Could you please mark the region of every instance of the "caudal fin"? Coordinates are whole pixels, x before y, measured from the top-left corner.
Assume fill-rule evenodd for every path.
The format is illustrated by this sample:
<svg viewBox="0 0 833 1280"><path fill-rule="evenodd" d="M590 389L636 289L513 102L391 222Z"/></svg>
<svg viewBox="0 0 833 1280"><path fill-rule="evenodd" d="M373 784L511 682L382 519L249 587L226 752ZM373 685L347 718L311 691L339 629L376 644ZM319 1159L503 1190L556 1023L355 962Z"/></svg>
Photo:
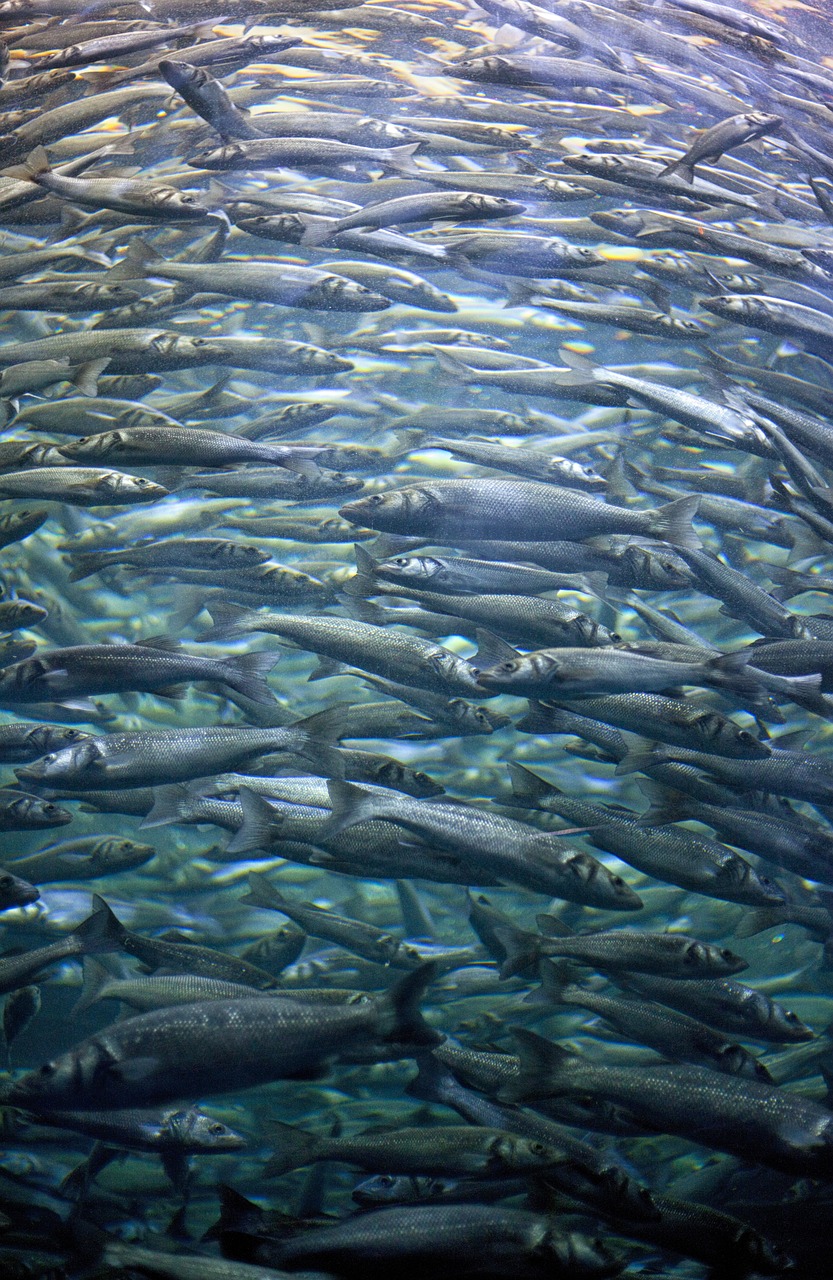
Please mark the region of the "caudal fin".
<svg viewBox="0 0 833 1280"><path fill-rule="evenodd" d="M198 637L199 642L214 641L223 641L240 637L257 629L258 614L250 609L233 604L213 602L206 609L212 621L212 627Z"/></svg>
<svg viewBox="0 0 833 1280"><path fill-rule="evenodd" d="M77 938L82 945L82 954L89 955L115 951L121 948L128 931L118 919L109 906L97 893L93 898L93 913L73 930L73 936Z"/></svg>
<svg viewBox="0 0 833 1280"><path fill-rule="evenodd" d="M327 783L331 806L331 816L325 823L318 834L318 840L330 840L345 830L359 823L380 817L384 806L384 799L377 793L340 779L332 779Z"/></svg>
<svg viewBox="0 0 833 1280"><path fill-rule="evenodd" d="M238 693L256 703L271 706L276 702L276 697L266 684L266 676L278 660L276 655L269 651L252 651L223 659L223 665L225 670L224 681Z"/></svg>
<svg viewBox="0 0 833 1280"><path fill-rule="evenodd" d="M269 1118L261 1123L265 1131L263 1135L273 1152L263 1169L263 1177L275 1177L323 1158L327 1145L326 1140L295 1127Z"/></svg>
<svg viewBox="0 0 833 1280"><path fill-rule="evenodd" d="M650 531L663 541L693 550L701 549L702 544L691 524L692 519L697 515L700 503L700 494L687 496L666 504L651 513L650 524Z"/></svg>
<svg viewBox="0 0 833 1280"><path fill-rule="evenodd" d="M498 1095L499 1101L514 1102L557 1095L560 1091L558 1082L567 1064L576 1060L576 1056L560 1046L532 1032L519 1028L512 1028L518 1049L520 1064L518 1075L503 1086Z"/></svg>
<svg viewBox="0 0 833 1280"><path fill-rule="evenodd" d="M276 829L281 817L276 810L272 808L264 798L246 787L240 787L238 798L243 814L243 823L226 846L226 854L234 855L269 849L275 838ZM243 901L251 901L251 895Z"/></svg>
<svg viewBox="0 0 833 1280"><path fill-rule="evenodd" d="M92 957L87 957L83 966L83 982L81 996L71 1010L71 1016L77 1016L84 1012L95 1003L102 999L109 998L104 994L108 983L112 980L112 975L104 965Z"/></svg>
<svg viewBox="0 0 833 1280"><path fill-rule="evenodd" d="M423 1017L420 1004L427 988L440 972L440 966L435 962L428 962L402 978L381 996L376 998L378 1013L377 1031L380 1039L405 1046L419 1046L432 1047L442 1042L444 1036L430 1027Z"/></svg>
<svg viewBox="0 0 833 1280"><path fill-rule="evenodd" d="M249 891L239 900L243 903L267 909L276 910L282 913L286 902L283 896L271 883L263 873L251 872L247 879Z"/></svg>

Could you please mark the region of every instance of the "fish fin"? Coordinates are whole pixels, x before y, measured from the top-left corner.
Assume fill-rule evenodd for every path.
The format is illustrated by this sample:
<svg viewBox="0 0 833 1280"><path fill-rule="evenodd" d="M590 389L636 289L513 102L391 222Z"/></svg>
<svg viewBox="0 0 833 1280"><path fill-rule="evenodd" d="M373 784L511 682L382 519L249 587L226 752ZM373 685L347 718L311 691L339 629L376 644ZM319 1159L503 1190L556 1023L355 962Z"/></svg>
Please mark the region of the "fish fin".
<svg viewBox="0 0 833 1280"><path fill-rule="evenodd" d="M181 783L174 783L161 786L153 787L153 806L140 823L140 828L149 828L177 823L183 820L183 808L186 802L191 799L191 794L186 786Z"/></svg>
<svg viewBox="0 0 833 1280"><path fill-rule="evenodd" d="M785 922L783 913L777 908L760 908L751 910L745 912L739 924L734 930L734 936L740 939L749 938L768 929L781 927Z"/></svg>
<svg viewBox="0 0 833 1280"><path fill-rule="evenodd" d="M274 830L281 818L264 798L242 785L237 796L243 813L243 823L228 843L225 850L227 854L238 854L268 849L274 838Z"/></svg>
<svg viewBox="0 0 833 1280"><path fill-rule="evenodd" d="M220 1217L201 1237L204 1242L217 1239L227 1232L235 1232L256 1234L262 1229L264 1213L263 1209L226 1184L221 1183L219 1187Z"/></svg>
<svg viewBox="0 0 833 1280"><path fill-rule="evenodd" d="M495 666L503 662L514 660L518 655L517 651L492 632L481 628L476 628L475 633L477 645L476 653L472 657L471 662L476 661L479 668Z"/></svg>
<svg viewBox="0 0 833 1280"><path fill-rule="evenodd" d="M22 166L25 171L26 177L35 182L40 178L52 172L52 167L45 150L43 146L38 145L28 155Z"/></svg>
<svg viewBox="0 0 833 1280"><path fill-rule="evenodd" d="M109 357L102 359L88 361L76 367L69 379L82 395L94 398L98 393L98 380L111 361Z"/></svg>
<svg viewBox="0 0 833 1280"><path fill-rule="evenodd" d="M257 612L239 605L213 601L205 607L212 621L213 626L198 637L199 642L214 641L223 641L237 638L256 628Z"/></svg>
<svg viewBox="0 0 833 1280"><path fill-rule="evenodd" d="M629 748L626 754L617 764L615 771L616 776L620 776L641 771L665 762L658 743L640 743L636 746Z"/></svg>
<svg viewBox="0 0 833 1280"><path fill-rule="evenodd" d="M444 372L465 382L476 382L478 371L446 352L440 351L432 347L431 351L440 367Z"/></svg>
<svg viewBox="0 0 833 1280"><path fill-rule="evenodd" d="M105 998L101 993L113 976L105 966L91 956L86 956L83 965L83 979L81 995L71 1011L71 1016L75 1017L84 1012L100 999Z"/></svg>
<svg viewBox="0 0 833 1280"><path fill-rule="evenodd" d="M165 259L144 240L139 238L132 240L123 258L114 264L106 273L108 283L112 281L144 279L148 274L157 274L152 270L153 264L165 263Z"/></svg>
<svg viewBox="0 0 833 1280"><path fill-rule="evenodd" d="M330 779L327 784L331 805L331 816L323 825L316 838L319 842L332 839L345 830L357 824L382 816L384 809L384 800L375 792L341 779Z"/></svg>
<svg viewBox="0 0 833 1280"><path fill-rule="evenodd" d="M422 145L422 140L387 149L387 163L399 173L416 176L424 178L424 171L413 164L412 158Z"/></svg>
<svg viewBox="0 0 833 1280"><path fill-rule="evenodd" d="M513 800L526 807L535 808L539 807L541 801L549 795L562 794L559 787L545 780L524 766L509 762L508 769L512 786Z"/></svg>
<svg viewBox="0 0 833 1280"><path fill-rule="evenodd" d="M313 670L307 678L307 682L312 682L333 677L342 674L344 668L344 664L332 658L318 655L316 665Z"/></svg>
<svg viewBox="0 0 833 1280"><path fill-rule="evenodd" d="M519 1076L503 1085L498 1094L498 1100L506 1102L519 1102L525 1099L551 1096L558 1093L557 1082L568 1062L575 1061L576 1056L561 1046L525 1029L512 1027L512 1033L517 1045L520 1061Z"/></svg>
<svg viewBox="0 0 833 1280"><path fill-rule="evenodd" d="M575 931L568 926L557 917L547 913L541 913L536 916L536 923L541 932L550 937L570 937L575 936Z"/></svg>
<svg viewBox="0 0 833 1280"><path fill-rule="evenodd" d="M264 873L250 872L247 878L249 891L239 900L246 904L263 908L276 910L282 912L286 901L280 891L273 886Z"/></svg>
<svg viewBox="0 0 833 1280"><path fill-rule="evenodd" d="M700 495L693 494L668 503L651 513L649 524L651 533L670 544L696 550L703 545L691 525L691 521L697 514L700 502Z"/></svg>
<svg viewBox="0 0 833 1280"><path fill-rule="evenodd" d="M351 704L347 702L341 702L329 707L324 710L292 723L291 728L304 731L319 741L336 745L344 734L348 714L351 708Z"/></svg>
<svg viewBox="0 0 833 1280"><path fill-rule="evenodd" d="M280 1122L269 1117L260 1119L261 1135L273 1151L261 1172L264 1177L276 1177L325 1157L327 1140L290 1125Z"/></svg>
<svg viewBox="0 0 833 1280"><path fill-rule="evenodd" d="M521 974L535 975L540 957L540 949L525 936L522 942L518 935L521 931L514 930L510 925L494 924L492 930L494 937L506 952L506 957L499 966L498 971L499 978L503 981Z"/></svg>
<svg viewBox="0 0 833 1280"><path fill-rule="evenodd" d="M86 553L74 553L72 557L72 566L68 581L72 583L83 580L97 573L112 562L108 559L109 553L105 552L90 552Z"/></svg>
<svg viewBox="0 0 833 1280"><path fill-rule="evenodd" d="M358 574L371 578L374 576L377 565L377 561L363 545L356 543L353 547L357 570Z"/></svg>
<svg viewBox="0 0 833 1280"><path fill-rule="evenodd" d="M445 1036L430 1027L421 1014L420 1003L428 986L438 975L441 967L435 962L428 962L399 979L394 985L375 1001L379 1014L377 1030L381 1039L407 1045L421 1045L431 1047L441 1043Z"/></svg>
<svg viewBox="0 0 833 1280"><path fill-rule="evenodd" d="M431 1053L420 1054L416 1059L417 1074L405 1087L404 1092L409 1096L425 1102L434 1103L444 1103L447 1088L456 1084L453 1073Z"/></svg>
<svg viewBox="0 0 833 1280"><path fill-rule="evenodd" d="M558 348L558 355L564 365L576 373L580 373L591 380L604 370L587 356L564 346Z"/></svg>
<svg viewBox="0 0 833 1280"><path fill-rule="evenodd" d="M153 635L153 636L142 638L134 642L137 646L142 647L151 648L165 652L178 652L180 648L180 642L172 637L165 635Z"/></svg>
<svg viewBox="0 0 833 1280"><path fill-rule="evenodd" d="M120 922L104 899L96 894L93 898L93 913L77 926L73 933L83 944L83 954L88 955L119 950L128 932L124 925Z"/></svg>
<svg viewBox="0 0 833 1280"><path fill-rule="evenodd" d="M237 655L227 657L222 661L226 672L224 679L227 684L242 696L262 705L271 706L276 702L275 696L266 683L266 677L278 659L272 651L255 650Z"/></svg>
<svg viewBox="0 0 833 1280"><path fill-rule="evenodd" d="M300 241L301 246L316 247L324 244L340 231L339 219L325 218L299 214L298 218L304 228Z"/></svg>
<svg viewBox="0 0 833 1280"><path fill-rule="evenodd" d="M557 963L546 957L541 957L538 969L540 986L532 990L524 999L524 1003L550 1006L562 1004L580 1004L581 987L573 981L573 966L567 963Z"/></svg>

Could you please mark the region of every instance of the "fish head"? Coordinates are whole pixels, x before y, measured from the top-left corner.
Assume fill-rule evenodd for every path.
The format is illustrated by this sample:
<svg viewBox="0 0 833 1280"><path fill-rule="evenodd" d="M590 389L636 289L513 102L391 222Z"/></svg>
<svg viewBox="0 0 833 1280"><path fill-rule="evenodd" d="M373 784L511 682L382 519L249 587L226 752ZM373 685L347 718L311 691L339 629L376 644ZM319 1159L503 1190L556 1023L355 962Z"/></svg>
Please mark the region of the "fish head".
<svg viewBox="0 0 833 1280"><path fill-rule="evenodd" d="M498 692L523 692L524 690L537 688L540 684L549 684L558 678L564 663L552 650L539 650L532 653L518 656L499 663L492 667L477 673L477 682L481 687Z"/></svg>
<svg viewBox="0 0 833 1280"><path fill-rule="evenodd" d="M625 1260L617 1255L600 1239L564 1232L562 1228L545 1227L541 1232L530 1251L533 1257L552 1266L552 1274L593 1276L596 1280L619 1275L625 1267Z"/></svg>
<svg viewBox="0 0 833 1280"><path fill-rule="evenodd" d="M10 803L7 809L23 826L31 828L48 828L65 825L71 821L72 815L65 809L51 801L28 795L22 795Z"/></svg>
<svg viewBox="0 0 833 1280"><path fill-rule="evenodd" d="M577 899L605 909L620 910L641 910L643 901L621 876L613 872L597 859L582 851L573 851L560 862L561 870L577 882Z"/></svg>
<svg viewBox="0 0 833 1280"><path fill-rule="evenodd" d="M55 782L93 767L101 761L102 754L94 740L90 737L69 746L47 754L14 771L19 781L25 784Z"/></svg>
<svg viewBox="0 0 833 1280"><path fill-rule="evenodd" d="M127 839L113 837L96 843L92 856L94 864L109 871L120 870L131 870L143 865L156 855L155 847Z"/></svg>
<svg viewBox="0 0 833 1280"><path fill-rule="evenodd" d="M167 1137L186 1150L210 1153L237 1151L246 1146L246 1139L215 1118L194 1107L176 1112L167 1117L165 1128Z"/></svg>
<svg viewBox="0 0 833 1280"><path fill-rule="evenodd" d="M447 562L437 557L425 556L401 556L378 562L374 567L374 575L384 581L399 582L420 582L429 581L447 568Z"/></svg>
<svg viewBox="0 0 833 1280"><path fill-rule="evenodd" d="M82 459L89 457L105 457L114 451L124 447L128 439L120 430L113 430L93 435L78 437L75 441L60 447L60 452L66 457Z"/></svg>
<svg viewBox="0 0 833 1280"><path fill-rule="evenodd" d="M245 149L237 143L227 143L221 146L197 153L186 159L185 163L190 167L197 169L208 169L221 170L245 167L247 162Z"/></svg>
<svg viewBox="0 0 833 1280"><path fill-rule="evenodd" d="M90 740L90 735L86 734L80 730L70 726L40 724L34 726L26 733L24 741L26 748L32 750L39 756L49 752L58 752L65 748Z"/></svg>
<svg viewBox="0 0 833 1280"><path fill-rule="evenodd" d="M683 965L694 973L699 972L726 975L740 972L748 967L748 963L741 957L728 949L691 940L683 946L682 953Z"/></svg>
<svg viewBox="0 0 833 1280"><path fill-rule="evenodd" d="M337 275L328 275L302 294L301 305L322 310L371 312L390 308L390 300L360 284Z"/></svg>
<svg viewBox="0 0 833 1280"><path fill-rule="evenodd" d="M138 503L153 502L167 496L169 491L161 485L145 477L117 472L109 472L99 483L97 487L99 492L112 498L115 504Z"/></svg>
<svg viewBox="0 0 833 1280"><path fill-rule="evenodd" d="M434 1197L431 1189L437 1184L445 1185L447 1180L405 1175L379 1174L363 1180L352 1191L352 1199L361 1206L414 1203Z"/></svg>
<svg viewBox="0 0 833 1280"><path fill-rule="evenodd" d="M160 184L152 188L148 194L151 203L157 213L168 212L173 217L201 218L207 214L208 210L193 193L179 191L175 188Z"/></svg>
<svg viewBox="0 0 833 1280"><path fill-rule="evenodd" d="M36 887L5 870L0 870L0 910L5 910L12 907L29 905L39 899L40 893Z"/></svg>

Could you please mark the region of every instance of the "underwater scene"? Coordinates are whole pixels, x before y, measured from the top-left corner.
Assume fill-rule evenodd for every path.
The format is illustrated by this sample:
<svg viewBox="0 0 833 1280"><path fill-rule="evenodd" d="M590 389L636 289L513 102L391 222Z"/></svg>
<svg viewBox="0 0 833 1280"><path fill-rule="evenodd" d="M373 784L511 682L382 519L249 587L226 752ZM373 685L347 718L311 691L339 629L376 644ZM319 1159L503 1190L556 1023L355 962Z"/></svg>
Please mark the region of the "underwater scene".
<svg viewBox="0 0 833 1280"><path fill-rule="evenodd" d="M0 0L0 1280L594 1280L832 1279L833 1192L833 11L828 0L388 0Z"/></svg>

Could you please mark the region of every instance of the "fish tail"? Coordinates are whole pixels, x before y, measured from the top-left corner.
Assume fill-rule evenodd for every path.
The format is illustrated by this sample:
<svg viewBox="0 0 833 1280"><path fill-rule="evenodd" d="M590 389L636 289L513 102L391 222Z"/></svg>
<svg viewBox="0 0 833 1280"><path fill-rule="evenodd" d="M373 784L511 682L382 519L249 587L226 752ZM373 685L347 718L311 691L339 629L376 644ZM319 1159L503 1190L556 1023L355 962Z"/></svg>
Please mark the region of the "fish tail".
<svg viewBox="0 0 833 1280"><path fill-rule="evenodd" d="M83 954L88 955L119 950L128 932L124 925L120 922L107 903L97 893L93 898L93 913L73 930L73 934L82 944Z"/></svg>
<svg viewBox="0 0 833 1280"><path fill-rule="evenodd" d="M323 1156L327 1143L317 1135L308 1133L298 1128L269 1118L267 1121L262 1121L266 1130L265 1137L273 1152L263 1168L263 1177L274 1177L311 1163Z"/></svg>
<svg viewBox="0 0 833 1280"><path fill-rule="evenodd" d="M734 936L740 939L749 938L768 929L781 927L785 923L783 912L776 908L760 908L745 912L739 924L734 928Z"/></svg>
<svg viewBox="0 0 833 1280"><path fill-rule="evenodd" d="M431 1053L425 1053L416 1058L418 1073L405 1088L405 1093L409 1096L426 1102L437 1103L445 1102L447 1088L455 1083L453 1073Z"/></svg>
<svg viewBox="0 0 833 1280"><path fill-rule="evenodd" d="M498 1096L500 1101L515 1103L528 1098L538 1098L550 1096L558 1092L557 1082L567 1062L574 1060L575 1056L560 1046L522 1028L512 1028L519 1054L520 1066L518 1076L507 1082L500 1090Z"/></svg>
<svg viewBox="0 0 833 1280"><path fill-rule="evenodd" d="M235 1232L256 1234L262 1229L264 1213L262 1208L229 1186L221 1183L219 1187L220 1209L220 1218L202 1235L202 1240L212 1240L221 1238L226 1232Z"/></svg>
<svg viewBox="0 0 833 1280"><path fill-rule="evenodd" d="M43 146L37 145L29 154L24 163L27 176L34 181L43 176L52 172L52 168L45 150Z"/></svg>
<svg viewBox="0 0 833 1280"><path fill-rule="evenodd" d="M236 638L256 629L257 615L251 610L238 605L219 602L212 602L206 609L212 621L213 626L198 637L200 642L212 641L223 641Z"/></svg>
<svg viewBox="0 0 833 1280"><path fill-rule="evenodd" d="M357 786L342 779L333 779L327 782L331 805L331 815L319 833L319 839L331 839L350 827L380 816L381 801L377 794L365 788Z"/></svg>
<svg viewBox="0 0 833 1280"><path fill-rule="evenodd" d="M666 504L650 514L649 525L650 532L668 543L697 551L702 545L700 539L692 527L691 522L698 512L700 500L700 495L690 495Z"/></svg>
<svg viewBox="0 0 833 1280"><path fill-rule="evenodd" d="M420 141L407 144L388 149L386 156L387 163L398 172L411 175L424 176L423 171L413 164L412 158L422 145Z"/></svg>
<svg viewBox="0 0 833 1280"><path fill-rule="evenodd" d="M90 552L86 553L74 553L72 557L72 568L67 581L71 582L81 581L99 572L102 568L111 563L110 553L104 552Z"/></svg>
<svg viewBox="0 0 833 1280"><path fill-rule="evenodd" d="M223 663L226 673L225 678L228 684L243 696L259 704L271 706L275 701L275 697L266 682L266 676L277 660L274 652L264 651L253 651L224 659Z"/></svg>
<svg viewBox="0 0 833 1280"><path fill-rule="evenodd" d="M281 911L287 903L283 896L270 882L263 873L251 872L247 879L249 890L240 901L246 904L263 908Z"/></svg>
<svg viewBox="0 0 833 1280"><path fill-rule="evenodd" d="M83 981L81 995L71 1010L71 1016L77 1016L84 1012L100 999L107 998L101 995L112 976L105 966L93 958L89 957L85 959L83 967Z"/></svg>
<svg viewBox="0 0 833 1280"><path fill-rule="evenodd" d="M444 1037L430 1027L423 1017L420 1004L428 986L438 974L439 968L436 962L428 962L399 980L377 1000L379 1015L377 1029L381 1039L397 1043L432 1047L442 1042Z"/></svg>
<svg viewBox="0 0 833 1280"><path fill-rule="evenodd" d="M185 820L185 805L191 794L186 786L180 783L175 783L153 788L153 807L143 819L139 826L143 828L148 828L178 823Z"/></svg>
<svg viewBox="0 0 833 1280"><path fill-rule="evenodd" d="M243 812L243 823L226 846L225 854L239 854L268 849L273 842L275 826L280 821L280 816L263 797L245 787L240 787L238 799ZM250 902L257 892L256 887L246 900Z"/></svg>

